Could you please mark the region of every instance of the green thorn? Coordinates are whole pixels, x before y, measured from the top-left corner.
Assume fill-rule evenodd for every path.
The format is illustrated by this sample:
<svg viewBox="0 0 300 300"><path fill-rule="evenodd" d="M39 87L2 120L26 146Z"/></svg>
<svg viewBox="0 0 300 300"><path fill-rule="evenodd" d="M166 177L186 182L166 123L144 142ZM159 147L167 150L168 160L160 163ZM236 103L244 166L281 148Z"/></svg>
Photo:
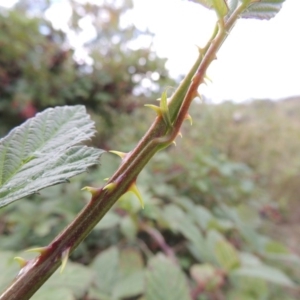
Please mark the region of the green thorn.
<svg viewBox="0 0 300 300"><path fill-rule="evenodd" d="M143 105L146 107L148 107L155 111L158 116L161 116L162 114L161 108L155 105L147 104Z"/></svg>
<svg viewBox="0 0 300 300"><path fill-rule="evenodd" d="M189 120L192 127L192 121L193 123L192 118L188 113L185 117L185 120Z"/></svg>
<svg viewBox="0 0 300 300"><path fill-rule="evenodd" d="M135 181L130 187L128 190L128 192L131 192L135 194L139 201L142 207L143 210L144 208L144 203L141 195L137 187Z"/></svg>
<svg viewBox="0 0 300 300"><path fill-rule="evenodd" d="M25 267L28 262L28 261L21 257L14 257L14 260L18 262L21 268Z"/></svg>
<svg viewBox="0 0 300 300"><path fill-rule="evenodd" d="M127 153L122 152L118 151L117 151L112 150L108 152L118 155L121 159L124 159L127 154Z"/></svg>
<svg viewBox="0 0 300 300"><path fill-rule="evenodd" d="M49 249L48 247L35 247L37 248L32 248L25 251L28 252L36 252L42 254L46 253Z"/></svg>
<svg viewBox="0 0 300 300"><path fill-rule="evenodd" d="M91 193L93 197L94 196L96 195L99 194L100 190L99 188L89 187L91 186L86 186L81 189L83 191L87 191Z"/></svg>
<svg viewBox="0 0 300 300"><path fill-rule="evenodd" d="M167 93L167 89L162 93L160 103L160 108L161 114L167 126L168 125L169 127L173 127L172 126L170 118L168 103Z"/></svg>
<svg viewBox="0 0 300 300"><path fill-rule="evenodd" d="M103 190L113 191L116 187L117 185L118 184L113 182L108 184L104 187L103 186Z"/></svg>
<svg viewBox="0 0 300 300"><path fill-rule="evenodd" d="M69 256L70 251L70 247L68 248L67 249L63 251L62 256L62 263L61 265L60 274L63 272L66 266Z"/></svg>

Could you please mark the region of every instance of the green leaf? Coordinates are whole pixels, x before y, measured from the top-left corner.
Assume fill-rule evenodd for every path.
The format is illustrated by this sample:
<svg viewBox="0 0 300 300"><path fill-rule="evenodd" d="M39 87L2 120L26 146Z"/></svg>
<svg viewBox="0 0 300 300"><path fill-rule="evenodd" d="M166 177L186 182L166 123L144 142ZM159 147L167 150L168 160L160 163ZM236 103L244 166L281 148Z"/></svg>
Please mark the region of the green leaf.
<svg viewBox="0 0 300 300"><path fill-rule="evenodd" d="M210 211L206 208L202 206L198 205L197 205L194 210L194 212L193 214L196 222L200 225L202 229L206 231L209 223L213 220L213 217Z"/></svg>
<svg viewBox="0 0 300 300"><path fill-rule="evenodd" d="M237 251L232 245L232 244L225 240L221 240L216 243L215 248L215 253L217 260L222 267L227 271L230 271L236 268L240 265L240 261L239 256Z"/></svg>
<svg viewBox="0 0 300 300"><path fill-rule="evenodd" d="M258 2L255 2L251 3L248 7L241 15L242 18L252 18L268 20L274 17L280 10L282 6L282 3L286 0L262 0Z"/></svg>
<svg viewBox="0 0 300 300"><path fill-rule="evenodd" d="M288 254L289 252L287 248L282 244L278 242L274 241L268 241L265 246L265 249L266 253L275 254Z"/></svg>
<svg viewBox="0 0 300 300"><path fill-rule="evenodd" d="M117 214L111 211L108 211L103 218L95 227L95 229L100 230L104 230L115 227L116 226L120 223L121 219Z"/></svg>
<svg viewBox="0 0 300 300"><path fill-rule="evenodd" d="M191 267L190 272L191 276L197 284L198 286L202 286L205 290L206 291L212 291L219 288L223 283L223 275L215 268L210 264L205 263L207 264L196 264Z"/></svg>
<svg viewBox="0 0 300 300"><path fill-rule="evenodd" d="M49 288L43 288L43 290L41 291L39 291L30 299L35 300L53 300L51 299L60 300L76 300L76 299L72 293L72 291L66 288L62 287L57 287L55 288L51 287L47 287ZM60 275L55 275L58 276Z"/></svg>
<svg viewBox="0 0 300 300"><path fill-rule="evenodd" d="M107 250L102 252L96 257L91 266L92 269L95 270L96 276L95 285L96 283L97 288L102 294L107 296L111 295L115 286L118 276L119 252L116 247L112 247Z"/></svg>
<svg viewBox="0 0 300 300"><path fill-rule="evenodd" d="M99 158L103 150L91 148L86 146L75 146L78 144L91 138L95 134L94 124L90 119L86 112L84 106L64 106L62 107L50 108L38 114L10 132L7 136L0 140L0 207L4 206L23 197L29 196L46 187L68 181L69 178L86 171L87 168L98 163Z"/></svg>
<svg viewBox="0 0 300 300"><path fill-rule="evenodd" d="M184 274L179 267L162 254L159 254L150 260L147 272L146 273L146 285L145 300L191 300L189 293L187 282Z"/></svg>
<svg viewBox="0 0 300 300"><path fill-rule="evenodd" d="M206 264L196 264L191 267L190 270L191 277L199 284L205 284L215 276L216 269L210 264L204 263Z"/></svg>
<svg viewBox="0 0 300 300"><path fill-rule="evenodd" d="M143 259L141 252L134 248L126 248L121 251L120 256L120 276L122 277L126 277L130 275L139 271L143 270L144 266Z"/></svg>
<svg viewBox="0 0 300 300"><path fill-rule="evenodd" d="M58 269L37 292L31 299L33 300L52 299L74 299L82 298L88 290L92 283L94 276L94 272L89 268L77 263L68 262L67 265L62 274L60 274ZM50 295L53 297L51 298ZM62 297L65 296L65 298Z"/></svg>
<svg viewBox="0 0 300 300"><path fill-rule="evenodd" d="M123 217L120 223L120 229L123 235L130 241L134 241L138 232L138 228L136 223L130 215Z"/></svg>
<svg viewBox="0 0 300 300"><path fill-rule="evenodd" d="M263 279L269 282L289 287L294 287L295 285L287 275L282 272L278 269L264 265L257 265L254 267L249 267L251 266L243 267L239 268L232 272L233 275L252 277Z"/></svg>
<svg viewBox="0 0 300 300"><path fill-rule="evenodd" d="M19 272L20 268L17 263L13 260L14 256L19 256L15 253L7 251L1 251L0 254L0 271L1 269L0 276L0 291L4 290L11 282L18 272Z"/></svg>
<svg viewBox="0 0 300 300"><path fill-rule="evenodd" d="M230 271L240 265L240 259L237 251L233 246L233 245L226 240L220 233L214 230L210 230L207 235L207 244L209 248L212 252L214 254L215 260L221 267L227 271Z"/></svg>
<svg viewBox="0 0 300 300"><path fill-rule="evenodd" d="M162 212L162 216L164 219L168 224L170 229L174 231L178 231L181 227L181 222L186 218L186 214L184 212L181 208L174 204L170 204L165 206Z"/></svg>
<svg viewBox="0 0 300 300"><path fill-rule="evenodd" d="M211 0L213 6L219 18L223 18L228 12L228 8L227 4L225 0Z"/></svg>
<svg viewBox="0 0 300 300"><path fill-rule="evenodd" d="M140 270L140 271L135 272L123 278L117 282L113 292L114 299L125 298L130 298L134 296L136 296L143 293L144 289L144 271Z"/></svg>

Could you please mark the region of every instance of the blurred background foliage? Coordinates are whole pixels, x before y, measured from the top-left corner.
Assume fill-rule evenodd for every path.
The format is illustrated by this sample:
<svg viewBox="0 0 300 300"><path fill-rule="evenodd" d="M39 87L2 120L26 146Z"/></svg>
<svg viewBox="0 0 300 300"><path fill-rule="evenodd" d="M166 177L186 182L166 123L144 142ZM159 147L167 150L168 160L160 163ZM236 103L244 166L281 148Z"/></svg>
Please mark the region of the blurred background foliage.
<svg viewBox="0 0 300 300"><path fill-rule="evenodd" d="M299 227L298 223L300 212L297 205L299 192L300 107L298 98L276 102L261 100L243 104L223 103L219 105L194 103L191 112L194 122L192 127L186 123L182 128L183 139L177 138L177 145L157 154L138 178L138 185L146 203L143 211L137 199L129 193L124 195L74 253L63 274L55 274L32 299L159 300L223 300L280 300L299 299ZM100 6L69 0L72 14L66 31L56 30L44 16L54 3L45 0L35 1L20 1L10 10L0 9L0 135L4 135L12 128L49 106L85 104L96 124L99 133L92 143L102 148L130 151L154 119L154 114L142 106L157 98L166 85L176 86L164 66L166 60L158 57L151 49L151 32L141 32L131 24L124 24L123 17L132 7L131 1L104 1ZM0 291L4 288L17 272L17 264L12 262L13 256L24 255L23 249L46 245L72 220L89 199L89 195L79 189L86 185L95 186L103 185L103 179L110 176L120 163L119 158L108 153L102 156L101 166L73 179L71 183L46 189L39 195L24 199L0 210L0 270ZM80 37L83 31L82 20L89 20L94 28L94 37L83 44L85 56L78 55L78 47L73 46L70 36ZM140 49L135 45L141 36L149 39L149 47Z"/></svg>
<svg viewBox="0 0 300 300"><path fill-rule="evenodd" d="M125 13L133 7L131 1L121 1L117 7L109 1L104 1L103 5L81 4L75 1L69 1L71 16L66 30L56 30L45 17L47 10L51 9L52 3L46 0L34 1L19 1L13 10L0 10L0 91L1 95L0 116L6 127L1 126L0 133L4 132L49 106L84 104L95 117L99 134L95 141L108 139L113 132L116 125L120 126L123 115L131 114L135 108L144 104L147 96L157 97L162 86L173 85L174 81L169 79L168 72L164 67L166 60L158 57L151 49L151 34L147 32L141 32L131 24L123 21ZM138 48L134 45L141 36L149 39L149 47ZM86 21L92 27L93 37L89 39L83 38L87 35L84 25ZM78 40L83 40L81 44L73 45Z"/></svg>

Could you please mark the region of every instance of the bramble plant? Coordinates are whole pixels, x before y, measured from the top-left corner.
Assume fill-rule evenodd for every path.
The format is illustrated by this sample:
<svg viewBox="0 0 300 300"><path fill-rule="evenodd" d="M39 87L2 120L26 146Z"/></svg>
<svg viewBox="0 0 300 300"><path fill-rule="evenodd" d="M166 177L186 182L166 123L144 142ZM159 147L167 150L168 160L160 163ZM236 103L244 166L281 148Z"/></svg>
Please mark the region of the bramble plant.
<svg viewBox="0 0 300 300"><path fill-rule="evenodd" d="M228 299L275 299L276 292L270 295L266 281L294 289L295 284L283 271L268 264L273 258L278 263L285 259L299 261L280 244L257 233L255 227L247 227L247 218L255 218L254 212L241 202L236 210L231 209L228 200L217 194L217 189L209 192L211 182L203 180L191 187L195 194L208 193L215 201L210 210L182 195L176 198L171 187L162 197L175 200L160 211L159 203L144 202L136 184L138 175L155 154L173 144L180 131L184 120L192 120L188 112L192 102L198 96L198 86L204 83L207 69L216 56L218 51L239 18L270 19L278 13L284 0L194 0L217 13L217 21L211 37L204 48L199 48L199 55L193 66L173 94L168 99L167 89L162 93L159 106L148 105L157 115L153 123L132 151L128 152L110 151L123 159L120 166L102 187L84 187L91 195L89 202L67 227L47 246L30 249L40 255L28 260L16 256L22 268L15 279L0 297L1 300L30 299L34 294L61 265L61 272L67 272L68 268L85 276L84 286L76 297L83 297L82 291L92 284L91 275L72 263L66 267L69 256L91 232L95 227L110 228L116 225L129 228L128 239L134 238L138 231L146 233L156 242L164 253L150 259L147 271L143 270L142 256L135 250L119 251L115 246L100 254L93 263L93 268L99 281L89 294L90 299L121 299L143 295L140 299L152 300L179 299L213 299L221 290L226 292L226 279L235 289L227 293ZM60 107L48 109L13 130L0 141L0 206L5 206L19 199L36 193L43 188L64 182L98 162L100 156L104 151L78 144L94 136L93 124L86 113L84 106ZM224 184L237 184L236 189L226 195L234 202L240 202L240 194L246 197L252 185L248 178L251 171L244 166L232 163L218 155L207 157L200 151L192 157L202 166L202 170L184 169L184 163L177 162L177 166L192 182L195 173L199 173L204 178L212 173L220 175L214 178L216 186ZM161 232L154 227L154 222L160 230L169 230L174 234L183 235L192 258L181 259L166 243ZM144 209L138 218L136 207L120 203L126 213L124 218L110 210L120 197L126 197L126 192L134 192ZM153 190L158 189L160 180L153 178L149 185ZM243 241L250 245L251 252L246 252ZM179 266L189 270L189 280ZM117 265L123 265L121 274L116 271ZM177 187L182 183L170 178ZM128 267L132 259L134 270ZM75 289L81 288L68 284ZM169 167L172 172L172 160Z"/></svg>

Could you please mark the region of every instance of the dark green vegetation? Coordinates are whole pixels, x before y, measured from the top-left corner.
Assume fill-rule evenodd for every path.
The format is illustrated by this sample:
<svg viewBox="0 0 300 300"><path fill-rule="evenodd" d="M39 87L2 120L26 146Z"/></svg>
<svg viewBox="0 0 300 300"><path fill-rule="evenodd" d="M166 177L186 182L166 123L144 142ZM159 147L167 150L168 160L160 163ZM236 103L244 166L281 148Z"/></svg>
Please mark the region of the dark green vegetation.
<svg viewBox="0 0 300 300"><path fill-rule="evenodd" d="M83 17L92 19L96 31L94 39L85 43L84 48L86 52L94 62L93 66L87 61L75 54L75 49L71 47L68 36L64 32L53 29L50 22L45 19L43 13L49 6L49 1L39 1L39 6L33 1L21 1L16 9L9 11L0 9L0 90L1 97L0 108L1 127L0 134L4 135L9 129L19 124L36 113L50 106L83 104L95 118L98 134L97 141L102 140L100 147L105 148L104 144L115 131L116 127L122 125L122 116L133 112L136 107L143 106L146 102L146 97L151 94L154 99L160 95L160 87L174 84L164 66L166 60L160 58L150 49L150 45L137 51L126 46L135 42L138 37L143 35L151 39L151 34L147 32L141 32L131 25L120 30L120 25L122 14L132 7L131 1L124 1L122 9L113 8L110 4L100 6L88 4L83 5L70 1L72 8L72 17L69 23L70 28L79 38L83 31L79 24ZM159 78L160 85L156 84ZM33 15L30 19L27 15Z"/></svg>
<svg viewBox="0 0 300 300"><path fill-rule="evenodd" d="M63 274L55 274L32 299L144 299L148 300L179 299L256 299L293 299L299 278L295 271L300 264L292 244L285 239L295 239L292 230L283 236L279 230L289 222L290 207L297 202L299 169L298 151L300 142L299 106L297 100L280 102L259 101L244 105L226 103L216 106L194 104L192 111L194 123L191 128L187 122L182 129L183 139L176 139L177 145L157 154L137 180L145 202L145 209L141 210L140 204L134 195L125 194L74 253ZM63 228L71 222L90 197L87 193L78 191L84 186L102 186L105 178L111 175L121 160L111 154L104 154L101 168L91 170L88 174L72 179L70 184L53 187L43 191L37 196L26 199L0 210L0 269L8 271L0 273L0 285L3 289L17 272L17 263L11 264L12 258L28 248L47 245ZM36 94L35 101L18 101L36 109L41 109L50 105L86 103L96 121L100 123L110 149L125 151L130 151L154 118L147 108L139 108L142 99L130 98L132 90L128 91L129 100L134 104L132 110L120 109L111 106L111 99L98 101L98 109L91 104L98 97L91 96L73 103L65 99L76 99L75 94L69 98L62 94L69 85L65 82L53 98L62 102L51 102L50 94L56 89L51 85L42 106L39 101L40 93ZM1 124L3 132L11 125L7 122L23 110L12 109L17 92L17 84L10 87L2 109ZM114 74L110 82L116 83L122 75L121 70L128 75L128 71L124 64L115 69L116 60L112 59L106 68ZM103 80L79 72L78 77L90 84L102 84ZM50 72L45 83L49 84L58 77ZM142 53L134 53L133 64ZM35 87L28 78L27 89ZM44 73L49 71L49 66L45 66ZM62 81L66 73L61 72ZM4 119L10 112L11 118ZM23 90L19 95L27 95ZM69 56L70 65L74 63Z"/></svg>

